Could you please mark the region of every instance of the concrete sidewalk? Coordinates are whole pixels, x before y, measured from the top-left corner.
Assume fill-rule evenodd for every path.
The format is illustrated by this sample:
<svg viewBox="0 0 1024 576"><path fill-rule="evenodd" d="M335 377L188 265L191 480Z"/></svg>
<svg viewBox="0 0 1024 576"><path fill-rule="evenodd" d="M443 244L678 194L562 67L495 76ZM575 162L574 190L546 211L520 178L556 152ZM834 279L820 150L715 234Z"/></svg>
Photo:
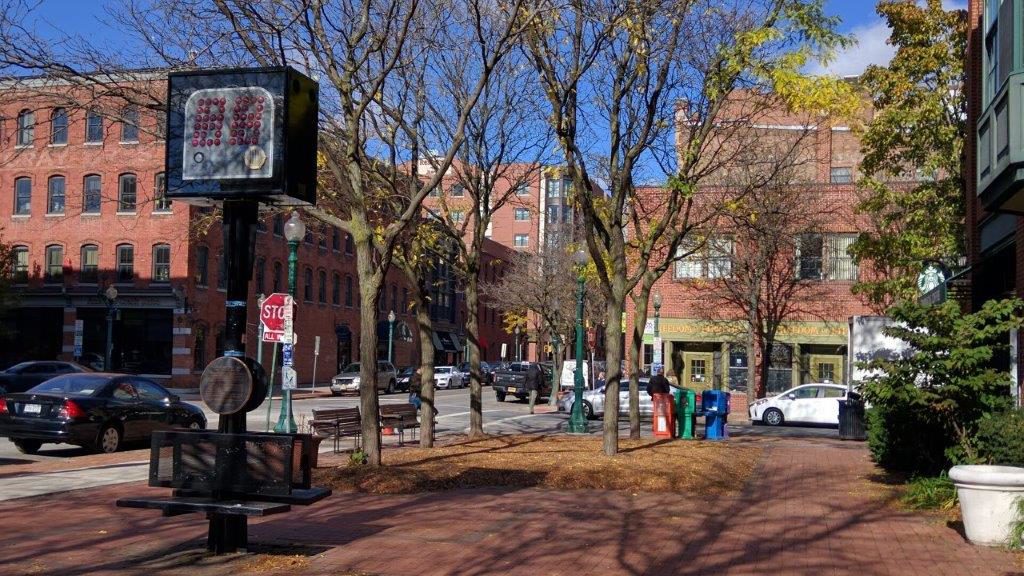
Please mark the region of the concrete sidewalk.
<svg viewBox="0 0 1024 576"><path fill-rule="evenodd" d="M668 575L745 574L955 575L987 576L1024 574L1018 553L973 546L965 542L958 526L932 515L910 513L897 509L884 485L870 480L877 473L862 445L823 439L771 439L747 437L733 442L764 447L757 469L743 492L712 500L686 495L597 491L505 490L466 490L399 496L339 494L308 508L297 507L290 513L251 522L250 540L256 547L274 545L271 556L208 558L201 553L207 524L199 514L162 519L156 511L116 509L113 501L122 496L166 495L169 491L128 484L0 503L0 515L19 533L0 549L0 574L178 574L200 576L239 573L405 575Z"/></svg>

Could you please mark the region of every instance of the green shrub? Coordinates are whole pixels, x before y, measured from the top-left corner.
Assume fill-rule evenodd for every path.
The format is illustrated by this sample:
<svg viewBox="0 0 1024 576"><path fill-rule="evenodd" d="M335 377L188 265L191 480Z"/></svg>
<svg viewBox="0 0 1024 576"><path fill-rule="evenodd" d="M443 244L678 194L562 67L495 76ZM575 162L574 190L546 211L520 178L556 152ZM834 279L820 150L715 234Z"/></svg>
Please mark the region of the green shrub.
<svg viewBox="0 0 1024 576"><path fill-rule="evenodd" d="M886 470L908 472L913 474L932 475L938 474L948 468L948 461L945 454L949 439L939 426L924 420L919 411L915 411L906 406L877 406L867 410L866 417L868 447L875 462Z"/></svg>
<svg viewBox="0 0 1024 576"><path fill-rule="evenodd" d="M1016 466L1024 466L1024 411L1018 410L1011 410L983 418L980 422L975 439L976 449L979 461L990 464L998 464Z"/></svg>
<svg viewBox="0 0 1024 576"><path fill-rule="evenodd" d="M908 482L901 500L908 507L921 510L930 509L950 510L957 504L957 495L955 487L950 479L944 473L936 477L915 477Z"/></svg>

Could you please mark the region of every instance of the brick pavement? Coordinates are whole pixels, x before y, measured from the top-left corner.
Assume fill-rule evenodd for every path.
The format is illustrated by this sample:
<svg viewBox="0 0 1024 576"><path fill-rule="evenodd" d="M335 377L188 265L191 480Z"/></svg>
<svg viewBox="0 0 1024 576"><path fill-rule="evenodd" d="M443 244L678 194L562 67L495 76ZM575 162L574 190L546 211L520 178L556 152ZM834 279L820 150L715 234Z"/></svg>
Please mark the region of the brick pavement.
<svg viewBox="0 0 1024 576"><path fill-rule="evenodd" d="M763 458L744 492L712 501L693 496L542 490L468 490L401 496L337 495L316 505L252 523L249 536L254 543L301 543L302 574L458 575L604 575L771 574L945 575L998 576L1024 574L1019 554L968 545L954 528L934 516L900 511L887 498L887 491L865 479L875 472L862 445L823 439L736 438L733 442L754 442L765 447ZM242 558L205 558L196 551L203 543L206 522L194 515L165 519L152 511L114 509L113 500L122 495L167 494L135 484L2 503L0 511L10 534L15 527L19 535L0 546L0 574L185 574L199 576L239 573ZM294 566L278 572L295 573Z"/></svg>

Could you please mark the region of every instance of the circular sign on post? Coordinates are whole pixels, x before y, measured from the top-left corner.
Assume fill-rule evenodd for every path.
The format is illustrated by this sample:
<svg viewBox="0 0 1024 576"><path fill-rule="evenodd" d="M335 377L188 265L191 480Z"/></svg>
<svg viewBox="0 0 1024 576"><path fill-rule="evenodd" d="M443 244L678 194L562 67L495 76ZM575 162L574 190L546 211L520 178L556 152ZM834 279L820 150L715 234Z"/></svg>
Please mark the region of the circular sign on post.
<svg viewBox="0 0 1024 576"><path fill-rule="evenodd" d="M250 358L220 357L211 362L202 373L200 384L200 396L210 409L221 415L228 415L251 410L258 406L266 392L266 376L262 367Z"/></svg>

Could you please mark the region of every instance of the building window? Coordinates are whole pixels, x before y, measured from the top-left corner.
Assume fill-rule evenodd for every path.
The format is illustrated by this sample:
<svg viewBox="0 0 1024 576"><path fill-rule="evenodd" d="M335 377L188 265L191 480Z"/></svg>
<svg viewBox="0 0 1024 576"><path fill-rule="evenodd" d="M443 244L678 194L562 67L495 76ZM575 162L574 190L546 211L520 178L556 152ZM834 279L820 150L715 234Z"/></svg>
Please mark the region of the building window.
<svg viewBox="0 0 1024 576"><path fill-rule="evenodd" d="M825 236L825 268L824 272L828 280L847 281L856 281L858 276L858 269L853 257L848 253L857 236L853 234L834 234Z"/></svg>
<svg viewBox="0 0 1024 576"><path fill-rule="evenodd" d="M303 297L306 302L313 302L313 272L311 268L307 267L304 274L304 278Z"/></svg>
<svg viewBox="0 0 1024 576"><path fill-rule="evenodd" d="M560 197L562 193L561 188L561 180L549 178L546 182L546 196L549 198L556 198Z"/></svg>
<svg viewBox="0 0 1024 576"><path fill-rule="evenodd" d="M255 271L256 289L257 294L265 294L265 258L261 257L257 262Z"/></svg>
<svg viewBox="0 0 1024 576"><path fill-rule="evenodd" d="M101 177L98 175L89 175L84 177L83 190L83 213L95 214L100 212L101 194Z"/></svg>
<svg viewBox="0 0 1024 576"><path fill-rule="evenodd" d="M449 189L449 194L453 197L463 197L465 194L465 187L461 184L453 184Z"/></svg>
<svg viewBox="0 0 1024 576"><path fill-rule="evenodd" d="M398 299L397 295L398 293L396 285L392 285L391 290L391 310L398 312Z"/></svg>
<svg viewBox="0 0 1024 576"><path fill-rule="evenodd" d="M852 182L852 172L850 167L832 167L830 170L830 182L834 184L847 184Z"/></svg>
<svg viewBox="0 0 1024 576"><path fill-rule="evenodd" d="M321 232L317 234L317 239L318 249L326 251L327 246L326 241L326 234Z"/></svg>
<svg viewBox="0 0 1024 576"><path fill-rule="evenodd" d="M340 232L337 228L332 228L332 250L336 252L340 251L341 247L341 243Z"/></svg>
<svg viewBox="0 0 1024 576"><path fill-rule="evenodd" d="M66 108L55 108L51 115L51 125L50 144L55 145L62 145L67 144L68 124L68 118Z"/></svg>
<svg viewBox="0 0 1024 576"><path fill-rule="evenodd" d="M345 254L352 255L354 252L354 237L350 234L346 234L345 249Z"/></svg>
<svg viewBox="0 0 1024 576"><path fill-rule="evenodd" d="M29 215L31 212L31 179L26 177L15 179L15 200L14 215Z"/></svg>
<svg viewBox="0 0 1024 576"><path fill-rule="evenodd" d="M279 212L273 216L273 234L276 236L283 236L283 217Z"/></svg>
<svg viewBox="0 0 1024 576"><path fill-rule="evenodd" d="M517 221L528 221L530 218L530 214L528 208L515 208L514 213L514 219Z"/></svg>
<svg viewBox="0 0 1024 576"><path fill-rule="evenodd" d="M204 287L208 285L208 271L209 249L204 246L198 246L196 253L196 272L195 281L197 286L202 286Z"/></svg>
<svg viewBox="0 0 1024 576"><path fill-rule="evenodd" d="M17 119L17 138L16 142L17 146L32 146L34 139L34 113L30 110L26 109L19 112Z"/></svg>
<svg viewBox="0 0 1024 576"><path fill-rule="evenodd" d="M155 175L154 186L154 211L161 212L166 212L171 210L171 202L166 196L166 180L165 173L161 172Z"/></svg>
<svg viewBox="0 0 1024 576"><path fill-rule="evenodd" d="M65 178L62 176L53 176L48 179L47 214L63 214L65 210Z"/></svg>
<svg viewBox="0 0 1024 576"><path fill-rule="evenodd" d="M134 212L136 209L137 193L137 177L133 174L123 174L119 177L118 200L118 212Z"/></svg>
<svg viewBox="0 0 1024 576"><path fill-rule="evenodd" d="M345 280L345 307L353 307L353 281L352 276L346 275Z"/></svg>
<svg viewBox="0 0 1024 576"><path fill-rule="evenodd" d="M321 304L327 304L327 273L321 269L318 273L318 302Z"/></svg>
<svg viewBox="0 0 1024 576"><path fill-rule="evenodd" d="M86 132L85 139L86 143L99 143L103 141L104 134L103 119L97 110L88 110L86 118Z"/></svg>
<svg viewBox="0 0 1024 576"><path fill-rule="evenodd" d="M988 0L985 18L984 57L984 85L982 106L986 107L991 103L997 91L999 63L1000 55L998 16L1002 0Z"/></svg>
<svg viewBox="0 0 1024 576"><path fill-rule="evenodd" d="M98 280L98 265L99 255L98 246L93 244L89 244L81 246L81 258L79 280L82 283L96 283Z"/></svg>
<svg viewBox="0 0 1024 576"><path fill-rule="evenodd" d="M158 244L153 247L153 282L170 282L170 246L167 244Z"/></svg>
<svg viewBox="0 0 1024 576"><path fill-rule="evenodd" d="M792 365L793 351L791 346L787 344L774 343L769 358L768 378L766 384L766 390L769 395L778 394L792 387Z"/></svg>
<svg viewBox="0 0 1024 576"><path fill-rule="evenodd" d="M849 281L857 279L858 270L852 256L849 255L849 249L857 237L853 234L805 234L798 237L796 244L796 272L799 279Z"/></svg>
<svg viewBox="0 0 1024 576"><path fill-rule="evenodd" d="M279 262L274 262L273 267L273 275L272 282L273 288L272 292L277 293L281 293L282 283L282 264Z"/></svg>
<svg viewBox="0 0 1024 576"><path fill-rule="evenodd" d="M139 113L137 108L130 106L122 109L121 120L121 137L120 141L123 143L134 143L139 141Z"/></svg>
<svg viewBox="0 0 1024 576"><path fill-rule="evenodd" d="M516 185L514 191L515 195L520 196L528 196L530 193L529 185L525 183L521 183Z"/></svg>
<svg viewBox="0 0 1024 576"><path fill-rule="evenodd" d="M340 305L341 280L339 273L334 273L332 277L332 288L331 301L332 305L336 306Z"/></svg>
<svg viewBox="0 0 1024 576"><path fill-rule="evenodd" d="M134 249L132 245L128 244L123 244L116 247L117 261L117 281L123 283L134 281Z"/></svg>
<svg viewBox="0 0 1024 576"><path fill-rule="evenodd" d="M16 246L13 250L13 281L16 283L26 283L28 279L29 261L29 248L25 246Z"/></svg>
<svg viewBox="0 0 1024 576"><path fill-rule="evenodd" d="M518 248L527 247L528 245L528 238L529 238L528 234L514 234L514 246Z"/></svg>
<svg viewBox="0 0 1024 576"><path fill-rule="evenodd" d="M45 252L46 257L45 266L46 264L44 279L47 282L60 282L63 278L63 247L58 245L47 246Z"/></svg>
<svg viewBox="0 0 1024 576"><path fill-rule="evenodd" d="M465 217L465 210L453 210L450 212L450 216L453 223L460 223L464 221Z"/></svg>
<svg viewBox="0 0 1024 576"><path fill-rule="evenodd" d="M729 278L732 274L732 269L734 242L730 236L709 237L701 248L694 242L685 243L677 249L678 259L675 264L674 275L676 279L701 278Z"/></svg>
<svg viewBox="0 0 1024 576"><path fill-rule="evenodd" d="M263 218L257 218L256 225L256 233L265 233L267 229Z"/></svg>
<svg viewBox="0 0 1024 576"><path fill-rule="evenodd" d="M226 289L227 266L225 254L223 250L218 252L218 263L216 288L222 290Z"/></svg>

